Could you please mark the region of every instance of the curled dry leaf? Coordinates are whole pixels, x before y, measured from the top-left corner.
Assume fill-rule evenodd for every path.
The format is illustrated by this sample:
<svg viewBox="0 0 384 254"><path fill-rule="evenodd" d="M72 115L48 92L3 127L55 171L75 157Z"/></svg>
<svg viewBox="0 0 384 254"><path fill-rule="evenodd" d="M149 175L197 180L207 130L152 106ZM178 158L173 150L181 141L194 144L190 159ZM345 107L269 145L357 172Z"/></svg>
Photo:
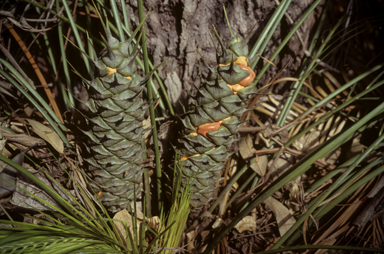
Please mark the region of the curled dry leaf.
<svg viewBox="0 0 384 254"><path fill-rule="evenodd" d="M51 144L53 148L57 150L60 154L64 152L64 146L62 141L59 136L55 131L48 127L36 121L30 119L26 119L31 125L35 133L50 144Z"/></svg>
<svg viewBox="0 0 384 254"><path fill-rule="evenodd" d="M151 120L149 116L148 118L143 120L142 123L143 123L143 127L146 131L147 130L144 134L144 139L145 139L152 133L151 124Z"/></svg>
<svg viewBox="0 0 384 254"><path fill-rule="evenodd" d="M200 216L201 218L206 219L213 219L214 217L214 215L208 211L204 211Z"/></svg>
<svg viewBox="0 0 384 254"><path fill-rule="evenodd" d="M274 180L281 175L287 170L294 164L293 156L289 154L284 154L284 152L281 156L277 157L274 160L270 160L268 163L268 171L271 175L271 179Z"/></svg>
<svg viewBox="0 0 384 254"><path fill-rule="evenodd" d="M291 186L290 195L289 193L290 199L291 199L295 201L297 201L299 199L300 195L300 190L298 184L301 184L295 180L295 181L290 182Z"/></svg>
<svg viewBox="0 0 384 254"><path fill-rule="evenodd" d="M301 182L300 184L301 176L300 176L294 180L288 183L284 188L286 188L287 191L289 191L289 199L287 199L284 201L284 205L285 205L289 208L289 212L292 214L299 211L301 208L296 204L300 204L304 201L301 200L300 190Z"/></svg>
<svg viewBox="0 0 384 254"><path fill-rule="evenodd" d="M221 226L224 222L221 218L217 218L217 219L212 226L213 229L215 229Z"/></svg>
<svg viewBox="0 0 384 254"><path fill-rule="evenodd" d="M146 218L146 223L153 229L157 232L158 232L160 222L160 218L157 216L155 216L151 218Z"/></svg>
<svg viewBox="0 0 384 254"><path fill-rule="evenodd" d="M120 220L126 223L127 227L130 232L131 235L133 235L133 232L132 217L128 212L126 209L124 209L114 215L113 219L118 220ZM121 222L117 221L114 221L114 223L120 235L121 239L123 239L124 242L127 234L125 225ZM137 235L139 235L139 226L141 223L141 221L137 220Z"/></svg>
<svg viewBox="0 0 384 254"><path fill-rule="evenodd" d="M294 146L300 150L308 153L315 149L320 143L319 142L319 141L321 137L321 133L320 131L316 129L313 129L305 135L300 137L300 138L293 143Z"/></svg>
<svg viewBox="0 0 384 254"><path fill-rule="evenodd" d="M239 151L241 155L245 160L255 156L256 149L254 149L253 144L253 142L251 137L248 133L248 135L240 140L239 145ZM266 156L265 155L263 156L259 156L257 160L253 163L252 163L251 167L255 172L261 176L264 176L266 172L268 161Z"/></svg>
<svg viewBox="0 0 384 254"><path fill-rule="evenodd" d="M194 245L194 241L197 235L197 227L196 229L186 234L187 242L187 247L188 251L190 251L194 250L195 246Z"/></svg>
<svg viewBox="0 0 384 254"><path fill-rule="evenodd" d="M237 232L241 233L245 231L250 231L255 230L257 226L256 225L256 220L251 216L246 216L234 227L239 231Z"/></svg>
<svg viewBox="0 0 384 254"><path fill-rule="evenodd" d="M45 141L41 139L27 135L23 134L15 134L11 132L4 129L0 129L0 134L10 142L13 142L18 143L27 147L34 145L36 145L36 144L40 146L46 145Z"/></svg>
<svg viewBox="0 0 384 254"><path fill-rule="evenodd" d="M6 144L7 140L5 137L4 139L0 140L0 152L1 154Z"/></svg>
<svg viewBox="0 0 384 254"><path fill-rule="evenodd" d="M280 235L281 236L282 236L290 229L292 225L296 223L296 221L290 213L287 207L286 208L283 204L272 197L268 197L264 202L272 211L275 215L278 224Z"/></svg>
<svg viewBox="0 0 384 254"><path fill-rule="evenodd" d="M24 113L29 117L33 114L34 110L35 109L29 106L26 106L24 109Z"/></svg>
<svg viewBox="0 0 384 254"><path fill-rule="evenodd" d="M133 235L133 226L132 221L133 223L133 218L126 209L120 211L114 215L113 219L122 221L126 223L127 227L129 230L131 235ZM151 218L145 218L146 223L153 229L157 232L159 224L161 219L157 216L155 216ZM121 222L117 221L113 221L121 237L125 242L126 236L126 232L125 225ZM137 235L139 235L139 227L142 222L142 219L138 218L140 216L137 216Z"/></svg>

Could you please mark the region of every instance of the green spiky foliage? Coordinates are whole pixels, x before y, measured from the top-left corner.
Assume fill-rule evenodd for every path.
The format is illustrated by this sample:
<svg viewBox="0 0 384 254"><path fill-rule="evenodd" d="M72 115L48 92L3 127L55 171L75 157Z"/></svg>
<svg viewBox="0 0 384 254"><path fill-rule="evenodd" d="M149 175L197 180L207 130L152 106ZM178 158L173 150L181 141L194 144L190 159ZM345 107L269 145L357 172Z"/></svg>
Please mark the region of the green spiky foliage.
<svg viewBox="0 0 384 254"><path fill-rule="evenodd" d="M142 144L144 131L142 124L146 107L141 96L145 79L138 75L135 57L138 50L137 46L129 53L129 46L134 36L128 40L120 42L112 36L108 26L106 28L106 51L100 59L94 59L93 61L98 71L97 77L86 83L90 98L87 105L91 113L88 117L90 130L84 132L89 138L87 146L92 156L86 160L91 164L90 176L94 181L91 185L103 203L110 211L115 212L126 208L142 188L142 171L141 166L143 159L143 151Z"/></svg>
<svg viewBox="0 0 384 254"><path fill-rule="evenodd" d="M198 93L194 99L187 116L181 120L184 127L182 134L179 140L181 144L180 151L182 155L181 162L183 175L182 180L184 185L189 184L193 182L192 191L191 205L197 209L206 204L212 199L213 195L216 190L221 179L220 175L226 161L231 154L230 149L234 141L234 136L241 124L240 118L245 111L249 99L254 92L256 83L252 83L255 76L248 61L248 48L244 41L234 36L229 26L231 34L231 39L227 46L224 45L219 35L215 32L217 38L221 46L221 53L217 51L217 66L213 68L210 67L204 62L209 69L209 74L203 81Z"/></svg>

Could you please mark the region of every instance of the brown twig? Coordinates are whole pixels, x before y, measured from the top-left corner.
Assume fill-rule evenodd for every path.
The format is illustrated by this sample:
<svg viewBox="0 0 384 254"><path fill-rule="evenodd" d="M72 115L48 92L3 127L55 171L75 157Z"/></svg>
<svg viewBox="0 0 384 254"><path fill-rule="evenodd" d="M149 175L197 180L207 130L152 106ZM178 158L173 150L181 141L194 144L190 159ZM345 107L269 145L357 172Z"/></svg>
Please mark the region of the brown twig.
<svg viewBox="0 0 384 254"><path fill-rule="evenodd" d="M5 25L15 39L16 40L26 56L39 79L40 83L44 86L44 90L56 115L62 123L64 122L61 115L60 111L54 99L51 91L47 85L47 83L41 71L40 70L31 54L26 47L24 43L21 39L17 33L9 23L6 23Z"/></svg>

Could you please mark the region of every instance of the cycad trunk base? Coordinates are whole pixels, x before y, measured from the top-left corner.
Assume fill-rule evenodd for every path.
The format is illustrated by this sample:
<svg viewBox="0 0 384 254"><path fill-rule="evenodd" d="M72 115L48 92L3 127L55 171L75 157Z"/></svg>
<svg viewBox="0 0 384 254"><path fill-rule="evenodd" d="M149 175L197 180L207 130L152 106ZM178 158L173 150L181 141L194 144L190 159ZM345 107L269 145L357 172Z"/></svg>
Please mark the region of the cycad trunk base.
<svg viewBox="0 0 384 254"><path fill-rule="evenodd" d="M198 209L209 202L212 198L218 186L221 179L220 175L226 161L231 154L230 149L234 141L234 136L241 124L239 120L246 109L247 104L256 84L251 82L254 80L255 74L249 66L248 59L248 48L246 44L238 38L233 35L230 28L231 35L231 40L226 48L217 33L215 33L221 45L222 53L217 52L217 59L218 65L213 68L208 67L210 71L209 75L203 82L190 108L189 113L185 118L181 120L184 126L183 133L179 140L181 144L180 151L182 155L180 162L182 166L182 181L183 185L192 184L192 193L191 204L194 208Z"/></svg>
<svg viewBox="0 0 384 254"><path fill-rule="evenodd" d="M143 151L142 147L143 133L142 123L146 107L141 97L143 78L138 75L135 59L137 47L129 54L129 47L131 39L122 43L113 37L107 27L106 31L107 37L107 52L100 58L93 61L99 72L98 76L90 82L86 82L90 98L87 105L91 113L88 119L91 129L84 133L90 138L87 146L92 157L87 159L91 166L90 176L94 181L90 184L103 203L110 211L114 212L124 209L134 198L135 194L138 195L142 187L142 171L141 166L143 159Z"/></svg>

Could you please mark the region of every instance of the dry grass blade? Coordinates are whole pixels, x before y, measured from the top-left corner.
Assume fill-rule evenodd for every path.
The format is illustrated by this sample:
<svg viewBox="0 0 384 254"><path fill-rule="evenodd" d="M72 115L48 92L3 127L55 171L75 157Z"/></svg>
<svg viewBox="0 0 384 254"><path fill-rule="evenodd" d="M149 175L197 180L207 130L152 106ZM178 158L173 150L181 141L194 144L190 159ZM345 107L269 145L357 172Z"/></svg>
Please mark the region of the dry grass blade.
<svg viewBox="0 0 384 254"><path fill-rule="evenodd" d="M27 58L35 72L40 81L41 85L43 86L47 96L49 100L56 115L60 120L63 124L63 120L59 109L54 98L53 97L51 90L50 90L46 81L44 77L36 63L33 57L27 48L22 40L17 33L10 24L6 23L5 24L5 25L9 30L17 42Z"/></svg>

